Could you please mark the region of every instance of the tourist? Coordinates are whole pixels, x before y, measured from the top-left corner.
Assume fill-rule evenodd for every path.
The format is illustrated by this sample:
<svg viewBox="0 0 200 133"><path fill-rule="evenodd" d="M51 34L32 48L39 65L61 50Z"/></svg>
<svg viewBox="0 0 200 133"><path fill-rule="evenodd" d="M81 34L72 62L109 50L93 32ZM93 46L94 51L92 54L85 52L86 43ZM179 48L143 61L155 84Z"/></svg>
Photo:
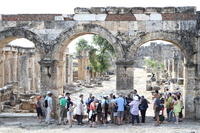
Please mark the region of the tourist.
<svg viewBox="0 0 200 133"><path fill-rule="evenodd" d="M145 123L146 112L148 107L149 102L148 102L147 98L146 100L144 96L141 96L141 102L139 106L139 109L141 113L141 119L142 117L141 122L144 123Z"/></svg>
<svg viewBox="0 0 200 133"><path fill-rule="evenodd" d="M113 96L113 100L110 102L112 102L113 110L113 123L116 124L117 124L117 113L118 107L116 102L115 104L115 100L116 98L114 94Z"/></svg>
<svg viewBox="0 0 200 133"><path fill-rule="evenodd" d="M74 109L76 107L74 103L73 105L73 101L72 103L70 98L70 101L68 101L69 106L68 107L67 114L67 118L69 125L70 129L72 126L72 122Z"/></svg>
<svg viewBox="0 0 200 133"><path fill-rule="evenodd" d="M120 94L118 98L114 100L116 101L115 102L118 108L117 111L117 115L118 125L122 125L123 120L124 116L124 108L126 104L126 102L124 98L123 98L121 94Z"/></svg>
<svg viewBox="0 0 200 133"><path fill-rule="evenodd" d="M46 120L45 120L47 124L51 124L50 123L52 119L51 116L53 112L53 102L52 95L53 95L50 91L48 92L47 93L47 98L45 98L45 106L47 109Z"/></svg>
<svg viewBox="0 0 200 133"><path fill-rule="evenodd" d="M139 125L139 107L140 103L139 98L140 97L136 96L132 99L134 100L130 103L129 104L130 108L130 112L132 116L132 125L134 125L134 121L136 120Z"/></svg>
<svg viewBox="0 0 200 133"><path fill-rule="evenodd" d="M108 111L109 107L108 98L107 96L104 96L102 102L101 106L102 104L102 113L103 123L106 124L107 123Z"/></svg>
<svg viewBox="0 0 200 133"><path fill-rule="evenodd" d="M125 116L125 120L127 123L131 123L131 122L132 117L130 113L130 108L129 103L131 103L133 99L132 95L130 94L132 93L129 93L126 98L126 102L127 102L125 106L125 113L124 118Z"/></svg>
<svg viewBox="0 0 200 133"><path fill-rule="evenodd" d="M35 106L36 106L37 118L38 119L39 119L41 123L42 121L42 117L43 119L44 114L42 110L42 104L41 100L42 96L37 96L36 101L37 99Z"/></svg>
<svg viewBox="0 0 200 133"><path fill-rule="evenodd" d="M176 96L175 98L174 96L174 106L173 110L176 118L176 122L174 123L178 124L179 120L179 113L181 112L182 108L182 104L180 100L180 96Z"/></svg>
<svg viewBox="0 0 200 133"><path fill-rule="evenodd" d="M89 116L90 106L91 103L93 102L94 98L91 93L90 93L88 98L86 102L84 103L86 103L88 116Z"/></svg>
<svg viewBox="0 0 200 133"><path fill-rule="evenodd" d="M79 96L80 100L78 102L76 109L76 117L78 124L78 125L82 125L83 124L82 119L83 121L84 109L84 105L83 98L83 94L82 94Z"/></svg>
<svg viewBox="0 0 200 133"><path fill-rule="evenodd" d="M113 93L111 93L108 100L109 104L109 108L108 111L110 115L110 123L114 123L114 119L113 110L113 95L114 97Z"/></svg>
<svg viewBox="0 0 200 133"><path fill-rule="evenodd" d="M62 95L60 95L59 98L59 105L60 115L59 124L66 124L64 120L65 116L66 118L67 110L67 99Z"/></svg>
<svg viewBox="0 0 200 133"><path fill-rule="evenodd" d="M173 107L173 98L171 93L168 93L167 99L165 100L165 104L167 115L167 120L168 122L172 121L172 117Z"/></svg>
<svg viewBox="0 0 200 133"><path fill-rule="evenodd" d="M103 124L103 120L102 109L102 102L103 101L99 100L97 102L97 110L96 108L97 112L97 120L98 124Z"/></svg>
<svg viewBox="0 0 200 133"><path fill-rule="evenodd" d="M97 105L96 105L98 101L97 99L94 99L90 105L89 111L90 109L89 114L90 127L96 127L96 121L97 109Z"/></svg>
<svg viewBox="0 0 200 133"><path fill-rule="evenodd" d="M160 103L161 105L160 96L157 90L156 93L154 95L155 98L153 107L155 115L155 119L156 121L155 126L159 126L160 124L159 114L161 109Z"/></svg>

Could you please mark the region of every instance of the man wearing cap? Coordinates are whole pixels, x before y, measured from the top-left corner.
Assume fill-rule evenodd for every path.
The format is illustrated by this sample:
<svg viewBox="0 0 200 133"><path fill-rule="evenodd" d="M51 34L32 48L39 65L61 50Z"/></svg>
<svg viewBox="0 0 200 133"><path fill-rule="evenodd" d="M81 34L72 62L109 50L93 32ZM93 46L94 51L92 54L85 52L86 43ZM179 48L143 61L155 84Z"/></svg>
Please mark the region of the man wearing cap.
<svg viewBox="0 0 200 133"><path fill-rule="evenodd" d="M49 90L47 93L47 98L45 98L47 101L47 107L46 105L47 109L46 120L45 120L47 124L50 124L51 120L52 120L51 115L53 111L53 105L52 94Z"/></svg>
<svg viewBox="0 0 200 133"><path fill-rule="evenodd" d="M67 111L67 99L62 95L60 95L59 98L59 103L60 107L59 105L60 109L60 115L59 124L67 124L65 123L64 122L64 118L66 117Z"/></svg>

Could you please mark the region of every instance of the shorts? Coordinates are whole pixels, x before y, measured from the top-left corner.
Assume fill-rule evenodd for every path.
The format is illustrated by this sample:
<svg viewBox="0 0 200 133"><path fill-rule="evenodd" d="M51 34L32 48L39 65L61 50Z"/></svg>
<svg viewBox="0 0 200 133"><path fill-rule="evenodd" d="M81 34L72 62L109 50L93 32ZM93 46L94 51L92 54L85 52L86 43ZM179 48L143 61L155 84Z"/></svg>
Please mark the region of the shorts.
<svg viewBox="0 0 200 133"><path fill-rule="evenodd" d="M73 114L73 112L68 111L67 114L67 120L72 120Z"/></svg>
<svg viewBox="0 0 200 133"><path fill-rule="evenodd" d="M113 115L115 117L117 117L117 112L114 112Z"/></svg>
<svg viewBox="0 0 200 133"><path fill-rule="evenodd" d="M117 111L117 117L118 117L122 118L124 115L124 111Z"/></svg>

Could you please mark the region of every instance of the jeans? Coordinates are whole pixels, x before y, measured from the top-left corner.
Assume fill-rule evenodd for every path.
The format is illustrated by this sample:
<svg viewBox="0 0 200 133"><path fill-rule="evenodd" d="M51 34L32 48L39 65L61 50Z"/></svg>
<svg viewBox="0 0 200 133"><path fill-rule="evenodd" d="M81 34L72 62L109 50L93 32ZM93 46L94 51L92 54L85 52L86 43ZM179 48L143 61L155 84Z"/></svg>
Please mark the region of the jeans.
<svg viewBox="0 0 200 133"><path fill-rule="evenodd" d="M168 121L171 122L169 121L175 122L175 116L173 111L172 109L169 113L169 117Z"/></svg>
<svg viewBox="0 0 200 133"><path fill-rule="evenodd" d="M132 115L132 123L133 125L135 120L136 120L138 124L139 122L139 115Z"/></svg>
<svg viewBox="0 0 200 133"><path fill-rule="evenodd" d="M142 121L140 122L145 123L146 111L147 110L143 110L139 111L141 112Z"/></svg>

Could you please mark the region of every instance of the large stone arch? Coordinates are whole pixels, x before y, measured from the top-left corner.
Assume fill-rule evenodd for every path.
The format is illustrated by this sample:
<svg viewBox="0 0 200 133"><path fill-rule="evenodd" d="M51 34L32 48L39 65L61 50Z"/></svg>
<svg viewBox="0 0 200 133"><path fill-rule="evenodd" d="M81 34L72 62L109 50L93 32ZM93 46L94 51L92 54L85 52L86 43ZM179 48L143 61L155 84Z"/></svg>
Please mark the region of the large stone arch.
<svg viewBox="0 0 200 133"><path fill-rule="evenodd" d="M135 43L130 48L130 50L128 56L130 59L133 55L133 53L136 53L137 49L142 45L147 42L155 40L161 40L165 41L170 42L179 48L183 53L186 59L191 59L191 55L192 57L195 53L195 39L196 39L194 34L193 33L179 32L168 32L160 31L158 32L152 32L144 33L136 37L133 42Z"/></svg>
<svg viewBox="0 0 200 133"><path fill-rule="evenodd" d="M39 54L43 53L44 50L42 45L44 44L41 38L35 33L29 30L22 28L14 27L10 27L12 28L8 28L2 31L0 31L0 47L3 47L10 42L18 38L24 38L28 40L33 42L35 45L36 50L40 53Z"/></svg>
<svg viewBox="0 0 200 133"><path fill-rule="evenodd" d="M67 29L61 33L58 38L54 40L54 49L52 55L53 58L57 59L61 59L63 56L64 51L69 43L74 39L82 35L89 34L94 34L99 35L107 40L113 47L117 56L117 58L122 58L124 53L122 48L120 44L113 34L110 31L103 27L99 25L95 24L77 24L79 25L74 25L74 26Z"/></svg>
<svg viewBox="0 0 200 133"><path fill-rule="evenodd" d="M195 99L194 91L196 87L196 83L195 78L196 78L196 74L195 74L197 70L196 67L195 60L196 50L195 52L196 47L196 43L197 39L195 34L187 32L167 32L161 31L159 32L155 32L140 34L141 35L135 38L137 39L133 39L135 43L131 46L128 54L128 58L132 59L134 63L134 55L137 51L140 46L147 42L155 40L161 40L169 42L171 42L171 43L179 48L183 54L185 58L184 63L184 89L183 93L184 107L185 107L184 112L186 118L193 118L195 117L195 113L194 97Z"/></svg>

